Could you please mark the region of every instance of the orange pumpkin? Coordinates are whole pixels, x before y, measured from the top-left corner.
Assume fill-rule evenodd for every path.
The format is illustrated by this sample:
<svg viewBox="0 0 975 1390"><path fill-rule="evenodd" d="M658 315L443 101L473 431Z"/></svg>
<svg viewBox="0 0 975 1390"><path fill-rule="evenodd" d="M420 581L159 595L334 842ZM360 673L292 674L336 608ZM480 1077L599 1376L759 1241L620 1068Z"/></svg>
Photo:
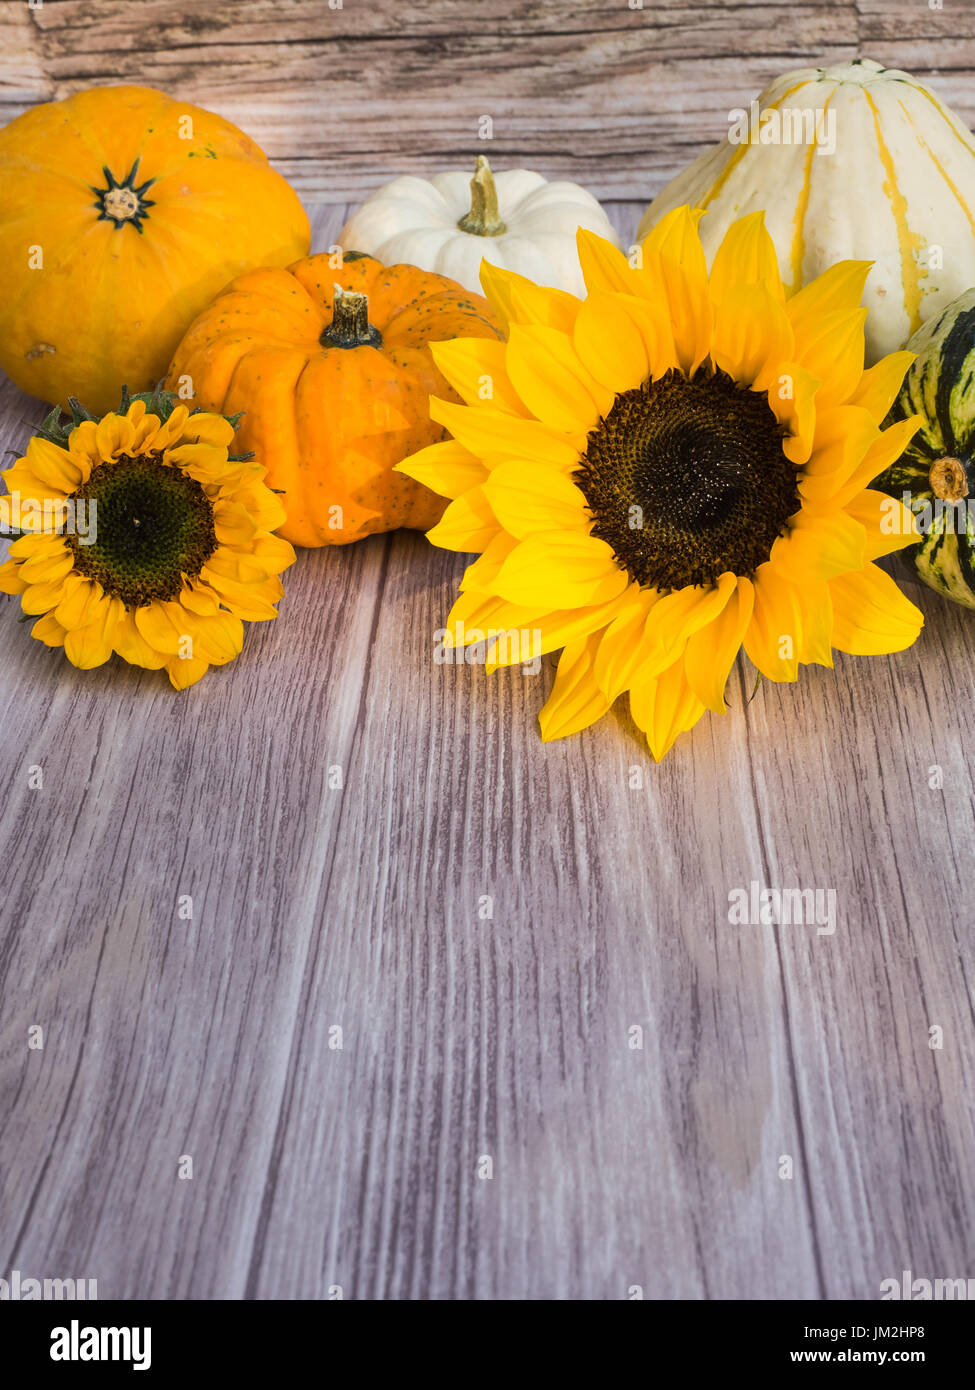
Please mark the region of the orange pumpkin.
<svg viewBox="0 0 975 1390"><path fill-rule="evenodd" d="M98 416L115 408L123 384L134 394L157 386L183 333L199 311L235 275L256 265L285 265L309 249L309 223L296 195L252 140L223 118L149 88L101 87L28 110L0 132L0 365L23 391L66 406L68 394L79 397Z"/></svg>
<svg viewBox="0 0 975 1390"><path fill-rule="evenodd" d="M236 447L253 452L268 470L267 485L281 492L288 519L279 532L295 544L309 547L349 543L369 534L404 527L426 530L438 521L447 503L418 483L391 470L406 456L447 436L429 417L428 396L459 400L434 364L428 343L459 337L502 337L486 301L441 275L405 265L384 266L374 258L350 251L338 269L331 254L318 254L284 269L259 269L236 278L194 322L177 350L167 379L171 389L204 409L242 415Z"/></svg>

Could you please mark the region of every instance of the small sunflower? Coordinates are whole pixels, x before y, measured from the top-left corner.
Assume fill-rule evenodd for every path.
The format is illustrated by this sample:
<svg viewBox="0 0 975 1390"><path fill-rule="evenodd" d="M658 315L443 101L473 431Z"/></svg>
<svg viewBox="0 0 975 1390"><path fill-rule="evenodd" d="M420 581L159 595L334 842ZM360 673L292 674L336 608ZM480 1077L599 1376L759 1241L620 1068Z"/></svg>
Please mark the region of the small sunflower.
<svg viewBox="0 0 975 1390"><path fill-rule="evenodd" d="M72 399L73 424L64 428L57 408L29 444L24 458L2 473L9 495L0 499L0 522L22 533L9 547L9 559L0 568L0 592L20 596L24 614L37 618L31 634L50 647L61 647L74 665L84 670L105 664L114 652L134 666L165 670L176 690L195 684L211 666L229 663L242 650L243 622L273 619L283 588L278 574L296 559L291 544L272 533L286 516L279 500L263 483L265 470L247 457L229 455L237 422L216 415L190 411L165 392L131 398L124 392L120 410L95 421Z"/></svg>
<svg viewBox="0 0 975 1390"><path fill-rule="evenodd" d="M859 305L870 263L842 261L787 300L761 212L731 226L708 271L697 227L702 212L682 207L666 216L644 241L637 266L599 236L580 230L578 241L587 290L584 301L484 263L481 284L507 330L507 342L462 340L433 345L436 364L466 404L431 400L431 415L454 436L405 460L400 469L452 501L428 539L445 548L482 554L466 571L448 621L448 645L507 635L489 654L488 669L564 648L540 725L546 741L578 732L600 718L623 692L656 760L709 709L723 713L725 684L740 647L771 681L795 681L800 664L832 665L832 649L859 654L898 652L916 640L923 617L873 561L918 539L910 510L868 486L900 454L920 423L917 417L880 429L913 354L898 351L864 372L864 311Z"/></svg>

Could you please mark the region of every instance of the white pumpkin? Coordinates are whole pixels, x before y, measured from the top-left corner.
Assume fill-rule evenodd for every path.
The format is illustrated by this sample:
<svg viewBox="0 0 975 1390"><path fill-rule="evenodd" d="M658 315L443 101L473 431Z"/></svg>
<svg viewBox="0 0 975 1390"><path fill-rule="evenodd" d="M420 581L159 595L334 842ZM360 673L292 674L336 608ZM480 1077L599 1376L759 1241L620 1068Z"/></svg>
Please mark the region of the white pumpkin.
<svg viewBox="0 0 975 1390"><path fill-rule="evenodd" d="M537 172L519 169L493 174L484 156L476 157L474 178L462 171L444 172L429 181L411 175L397 178L372 195L348 221L339 239L343 248L368 253L386 264L405 263L448 276L470 290L480 293L479 271L482 258L500 267L513 270L544 286L560 288L580 296L585 292L576 246L576 230L582 226L619 245L619 240L599 202L581 186L568 182L548 182Z"/></svg>
<svg viewBox="0 0 975 1390"><path fill-rule="evenodd" d="M682 203L708 210L700 231L709 260L734 219L763 208L787 291L794 291L842 258L874 261L862 303L870 310L866 326L868 362L902 346L920 325L975 284L975 138L929 88L901 70L887 69L867 58L843 65L792 71L773 82L741 117L718 146L702 155L659 194L640 223L640 241L663 215Z"/></svg>

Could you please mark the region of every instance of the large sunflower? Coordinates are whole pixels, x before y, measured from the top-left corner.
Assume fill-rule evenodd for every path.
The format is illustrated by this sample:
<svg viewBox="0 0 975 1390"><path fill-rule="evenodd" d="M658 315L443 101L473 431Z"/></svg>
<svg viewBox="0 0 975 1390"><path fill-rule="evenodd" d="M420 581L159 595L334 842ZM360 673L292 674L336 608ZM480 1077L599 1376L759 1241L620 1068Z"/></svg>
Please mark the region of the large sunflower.
<svg viewBox="0 0 975 1390"><path fill-rule="evenodd" d="M879 428L913 355L897 352L864 372L864 311L859 304L870 263L843 261L786 301L773 246L759 212L732 225L708 271L697 228L701 213L684 207L665 216L643 244L637 268L607 241L580 230L579 249L588 292L584 301L484 263L481 284L507 330L507 343L467 339L432 345L437 365L466 404L431 400L431 415L454 436L405 460L401 470L452 500L429 540L450 550L484 552L466 571L448 622L447 643L462 644L506 634L489 653L489 669L564 647L552 693L540 716L543 739L565 736L591 725L628 689L632 714L658 760L708 709L723 712L725 683L739 648L772 681L795 680L800 663L832 664L832 649L859 654L897 652L915 641L923 616L872 561L918 539L910 511L867 485L903 451L919 419Z"/></svg>
<svg viewBox="0 0 975 1390"><path fill-rule="evenodd" d="M37 618L31 634L50 647L61 647L75 666L86 669L102 665L115 653L140 668L165 669L176 690L195 684L211 666L231 662L241 651L244 619L258 621L276 618L275 602L284 594L279 575L296 558L290 543L271 533L285 520L281 502L263 483L265 470L244 457L229 455L236 422L215 415L191 412L162 391L151 397L123 398L122 411L93 421L74 403L74 428L62 428L57 410L27 447L26 456L2 474L10 496L0 498L0 521L24 533L10 545L8 561L0 567L0 591L21 597L23 613Z"/></svg>

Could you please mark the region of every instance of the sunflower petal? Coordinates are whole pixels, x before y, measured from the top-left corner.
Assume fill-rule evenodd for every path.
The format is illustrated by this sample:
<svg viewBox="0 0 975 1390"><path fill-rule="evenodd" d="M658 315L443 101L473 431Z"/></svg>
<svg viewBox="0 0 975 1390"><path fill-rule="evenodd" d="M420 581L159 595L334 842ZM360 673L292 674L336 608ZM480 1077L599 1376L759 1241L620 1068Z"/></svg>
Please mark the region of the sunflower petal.
<svg viewBox="0 0 975 1390"><path fill-rule="evenodd" d="M484 550L501 528L483 486L472 488L449 503L440 521L427 532L427 539L438 547L463 552L479 552Z"/></svg>
<svg viewBox="0 0 975 1390"><path fill-rule="evenodd" d="M520 539L538 532L559 530L588 532L590 524L585 495L562 471L540 464L529 470L522 463L510 462L497 465L480 490L501 526L511 535Z"/></svg>
<svg viewBox="0 0 975 1390"><path fill-rule="evenodd" d="M507 377L505 343L491 339L475 338L459 338L431 344L430 349L438 369L466 405L476 406L479 402L490 401L494 408L524 418L529 413Z"/></svg>
<svg viewBox="0 0 975 1390"><path fill-rule="evenodd" d="M516 324L535 324L549 326L570 334L581 303L576 297L562 290L539 286L525 276L492 265L486 259L481 262L480 279L485 297L502 325L509 329Z"/></svg>
<svg viewBox="0 0 975 1390"><path fill-rule="evenodd" d="M482 483L488 478L488 471L480 459L454 440L447 440L427 447L412 455L395 467L394 471L402 472L442 496L456 498L469 489Z"/></svg>
<svg viewBox="0 0 975 1390"><path fill-rule="evenodd" d="M848 404L866 409L878 425L882 423L900 388L907 370L915 359L916 354L906 351L898 351L888 355L864 372L857 387L849 399Z"/></svg>
<svg viewBox="0 0 975 1390"><path fill-rule="evenodd" d="M627 574L618 566L611 548L606 542L582 533L554 531L532 535L519 542L502 564L496 579L489 587L491 591L514 602L552 610L598 604L617 598L630 583Z"/></svg>
<svg viewBox="0 0 975 1390"><path fill-rule="evenodd" d="M774 245L765 225L765 212L757 211L737 220L730 226L714 256L709 279L711 298L717 308L731 295L736 295L745 286L761 290L771 301L784 304L785 296Z"/></svg>
<svg viewBox="0 0 975 1390"><path fill-rule="evenodd" d="M559 661L556 677L551 693L539 716L542 740L546 742L571 735L588 727L604 715L610 706L593 676L593 665L601 634L595 633L566 646Z"/></svg>
<svg viewBox="0 0 975 1390"><path fill-rule="evenodd" d="M800 611L793 586L779 577L769 561L758 568L753 579L754 601L752 617L744 636L743 645L752 664L768 678L776 682L794 681L797 676L801 640Z"/></svg>
<svg viewBox="0 0 975 1390"><path fill-rule="evenodd" d="M577 431L578 443L563 431L552 429L536 420L521 420L498 411L454 404L431 396L430 415L433 420L447 428L457 441L476 457L497 456L552 464L557 467L575 467L578 463L580 443L584 444L585 432Z"/></svg>
<svg viewBox="0 0 975 1390"><path fill-rule="evenodd" d="M684 655L684 672L691 690L706 708L720 714L726 710L724 693L728 678L751 618L754 602L754 590L749 578L737 577L736 589L733 596L713 621L689 637Z"/></svg>
<svg viewBox="0 0 975 1390"><path fill-rule="evenodd" d="M635 721L645 734L652 756L658 763L666 755L679 734L693 728L705 711L705 706L693 691L686 678L683 660L680 659L660 673L649 678L638 674L630 690L630 708Z"/></svg>
<svg viewBox="0 0 975 1390"><path fill-rule="evenodd" d="M857 655L885 654L904 650L916 640L924 621L920 610L903 595L891 577L874 565L869 565L862 571L842 576L830 582L833 611L832 645L838 650Z"/></svg>
<svg viewBox="0 0 975 1390"><path fill-rule="evenodd" d="M511 330L506 353L506 362L509 379L532 415L550 428L586 432L611 408L613 394L597 383L578 358L568 335L550 327L514 325Z"/></svg>

